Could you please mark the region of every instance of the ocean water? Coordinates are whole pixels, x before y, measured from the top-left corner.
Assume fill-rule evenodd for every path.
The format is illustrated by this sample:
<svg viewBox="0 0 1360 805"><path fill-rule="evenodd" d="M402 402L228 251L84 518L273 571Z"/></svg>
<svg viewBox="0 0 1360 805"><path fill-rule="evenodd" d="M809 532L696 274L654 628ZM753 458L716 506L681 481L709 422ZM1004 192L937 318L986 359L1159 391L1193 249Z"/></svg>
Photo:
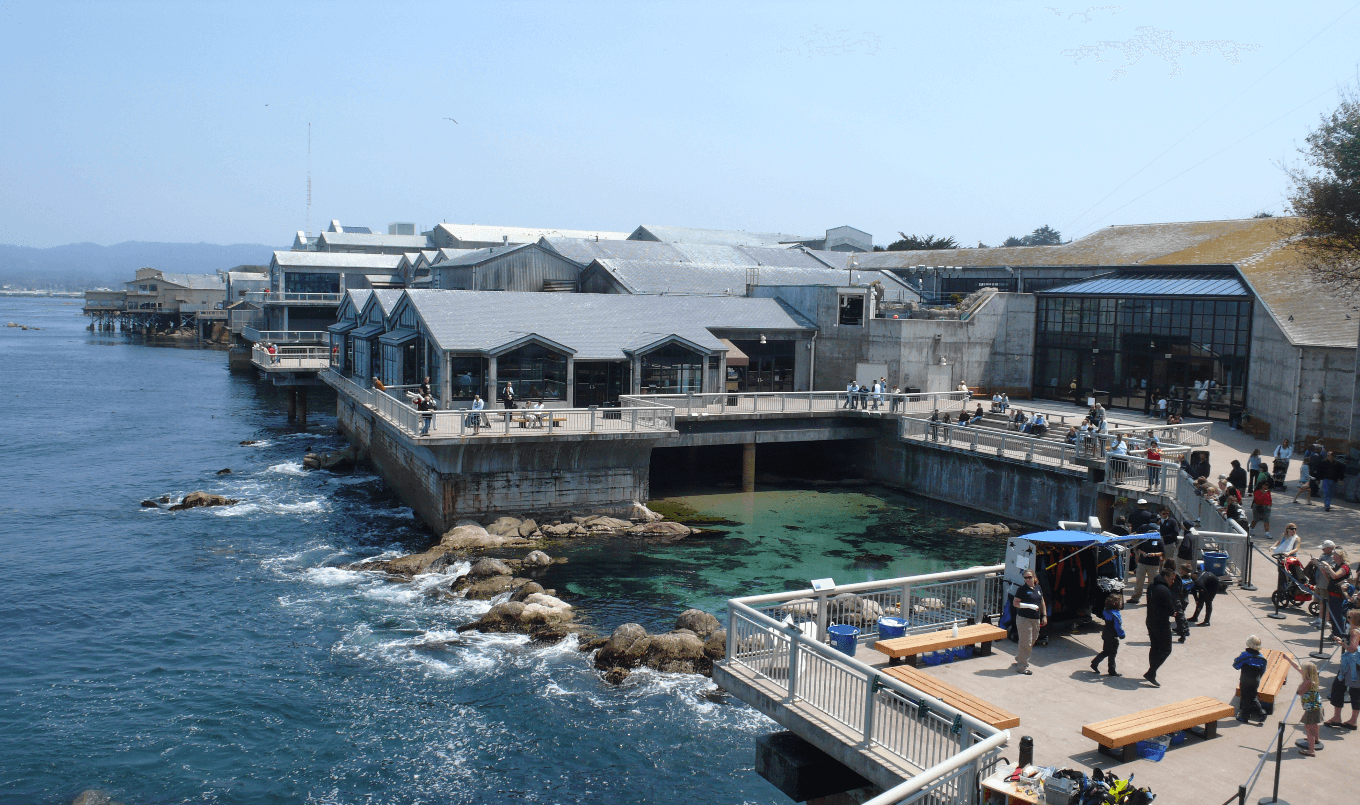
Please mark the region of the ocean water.
<svg viewBox="0 0 1360 805"><path fill-rule="evenodd" d="M697 794L714 803L786 803L786 798L753 772L754 740L778 727L701 678L639 671L619 687L603 684L573 640L543 649L515 636L455 632L489 607L485 602L443 601L430 594L467 568L402 584L340 567L359 558L421 550L433 538L374 475L304 472L303 451L339 447L330 396L313 392L310 432L288 426L283 396L247 376L230 375L223 351L146 344L122 335L87 332L76 301L0 298L0 318L43 329L0 328L0 365L8 382L0 396L6 459L0 465L0 803L64 803L86 788L100 788L127 803L214 802L416 803L648 803ZM626 620L663 630L688 605L722 614L728 597L802 587L814 576L854 581L996 561L1002 547L948 535L968 513L883 489L788 489L746 495L703 489L674 501L723 523L713 535L661 545L634 540L585 540L549 549L570 559L541 579L577 605L588 623L605 633ZM236 506L174 513L140 507L140 500L196 490L239 498Z"/></svg>

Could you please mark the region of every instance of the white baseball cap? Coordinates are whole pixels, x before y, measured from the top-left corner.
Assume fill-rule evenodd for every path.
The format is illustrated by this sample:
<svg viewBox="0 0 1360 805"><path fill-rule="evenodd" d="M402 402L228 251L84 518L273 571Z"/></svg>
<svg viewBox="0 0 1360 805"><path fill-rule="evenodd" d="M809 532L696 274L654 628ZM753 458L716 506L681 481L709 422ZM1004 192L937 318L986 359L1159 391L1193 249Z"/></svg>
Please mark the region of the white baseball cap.
<svg viewBox="0 0 1360 805"><path fill-rule="evenodd" d="M1144 505L1148 503L1147 499L1141 498L1140 498L1136 501L1138 505Z"/></svg>
<svg viewBox="0 0 1360 805"><path fill-rule="evenodd" d="M1336 547L1335 543L1331 540L1326 540L1322 543L1321 548L1325 549L1326 548L1334 548Z"/></svg>

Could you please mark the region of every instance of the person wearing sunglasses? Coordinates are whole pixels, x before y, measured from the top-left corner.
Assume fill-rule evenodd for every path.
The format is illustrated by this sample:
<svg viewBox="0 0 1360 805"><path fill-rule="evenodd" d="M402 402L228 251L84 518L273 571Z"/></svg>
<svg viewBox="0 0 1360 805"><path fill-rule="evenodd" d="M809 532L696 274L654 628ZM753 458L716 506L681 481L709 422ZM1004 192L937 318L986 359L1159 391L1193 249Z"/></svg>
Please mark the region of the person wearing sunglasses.
<svg viewBox="0 0 1360 805"><path fill-rule="evenodd" d="M1017 589L1012 604L1018 637L1018 648L1016 656L1016 670L1018 674L1031 675L1029 668L1029 659L1034 644L1037 640L1041 629L1047 624L1046 603L1033 571L1026 570L1023 575L1024 584Z"/></svg>

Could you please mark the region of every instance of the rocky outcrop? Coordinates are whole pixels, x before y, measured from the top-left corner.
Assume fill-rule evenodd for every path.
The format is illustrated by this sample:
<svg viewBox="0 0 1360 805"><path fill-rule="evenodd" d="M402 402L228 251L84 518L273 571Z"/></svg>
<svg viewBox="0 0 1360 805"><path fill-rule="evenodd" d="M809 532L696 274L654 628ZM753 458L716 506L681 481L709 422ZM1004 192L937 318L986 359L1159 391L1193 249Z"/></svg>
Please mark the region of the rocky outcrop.
<svg viewBox="0 0 1360 805"><path fill-rule="evenodd" d="M635 501L631 505L629 516L630 520L641 523L656 522L663 520L664 516L653 511L643 504Z"/></svg>
<svg viewBox="0 0 1360 805"><path fill-rule="evenodd" d="M522 560L524 568L544 568L550 566L553 562L552 558L547 554L539 550L533 550Z"/></svg>
<svg viewBox="0 0 1360 805"><path fill-rule="evenodd" d="M441 545L437 545L424 552L403 556L388 560L369 560L354 563L345 567L352 570L372 570L384 572L404 580L408 580L420 574L442 572L457 561L452 548Z"/></svg>
<svg viewBox="0 0 1360 805"><path fill-rule="evenodd" d="M90 789L82 792L73 799L71 805L123 805L111 799L108 794L103 791L96 789Z"/></svg>
<svg viewBox="0 0 1360 805"><path fill-rule="evenodd" d="M358 450L353 446L349 446L341 450L332 452L315 453L309 452L305 453L302 464L304 469L324 470L333 472L353 470L358 462Z"/></svg>
<svg viewBox="0 0 1360 805"><path fill-rule="evenodd" d="M526 546L533 544L530 540L517 535L513 536L494 535L474 521L462 520L441 537L441 544L456 549L477 549Z"/></svg>
<svg viewBox="0 0 1360 805"><path fill-rule="evenodd" d="M513 517L502 516L486 526L486 531L491 534L497 536L520 536L520 529L521 521Z"/></svg>
<svg viewBox="0 0 1360 805"><path fill-rule="evenodd" d="M984 523L979 523L958 529L958 533L969 536L1004 536L1010 534L1011 530L1007 525L998 523L994 524Z"/></svg>
<svg viewBox="0 0 1360 805"><path fill-rule="evenodd" d="M228 475L234 472L229 468L224 468L214 473L217 475Z"/></svg>
<svg viewBox="0 0 1360 805"><path fill-rule="evenodd" d="M180 511L194 508L233 505L240 502L236 499L230 499L219 495L215 495L200 491L188 493L179 503L169 506L170 511Z"/></svg>
<svg viewBox="0 0 1360 805"><path fill-rule="evenodd" d="M629 623L618 626L608 639L583 646L584 650L597 649L594 664L606 681L616 684L625 680L633 668L646 667L663 672L711 675L713 662L722 658L726 650L726 632L711 614L692 609L685 612L677 619L677 628L663 634L651 635L639 624Z"/></svg>
<svg viewBox="0 0 1360 805"><path fill-rule="evenodd" d="M684 537L697 532L697 530L676 522L668 521L658 521L634 525L627 530L630 535L648 537L677 538Z"/></svg>
<svg viewBox="0 0 1360 805"><path fill-rule="evenodd" d="M488 558L483 558L472 564L467 576L475 580L498 576L505 576L512 575L513 571L511 567L500 559Z"/></svg>
<svg viewBox="0 0 1360 805"><path fill-rule="evenodd" d="M515 579L516 587L509 600L495 605L477 621L458 627L458 632L477 631L488 633L517 633L529 635L534 642L545 643L557 642L570 634L583 632L583 628L573 622L574 614L573 607L536 583ZM490 580L505 578L497 576Z"/></svg>

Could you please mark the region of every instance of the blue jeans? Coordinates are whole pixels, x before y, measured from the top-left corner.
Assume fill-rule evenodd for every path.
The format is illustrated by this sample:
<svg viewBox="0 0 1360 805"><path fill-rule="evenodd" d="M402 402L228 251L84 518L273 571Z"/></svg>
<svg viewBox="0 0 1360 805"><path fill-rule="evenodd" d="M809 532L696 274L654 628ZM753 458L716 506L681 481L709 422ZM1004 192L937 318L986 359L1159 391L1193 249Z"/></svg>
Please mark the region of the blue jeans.
<svg viewBox="0 0 1360 805"><path fill-rule="evenodd" d="M1333 495L1335 481L1331 479L1325 479L1320 482L1322 495L1323 499L1324 507L1330 508Z"/></svg>

